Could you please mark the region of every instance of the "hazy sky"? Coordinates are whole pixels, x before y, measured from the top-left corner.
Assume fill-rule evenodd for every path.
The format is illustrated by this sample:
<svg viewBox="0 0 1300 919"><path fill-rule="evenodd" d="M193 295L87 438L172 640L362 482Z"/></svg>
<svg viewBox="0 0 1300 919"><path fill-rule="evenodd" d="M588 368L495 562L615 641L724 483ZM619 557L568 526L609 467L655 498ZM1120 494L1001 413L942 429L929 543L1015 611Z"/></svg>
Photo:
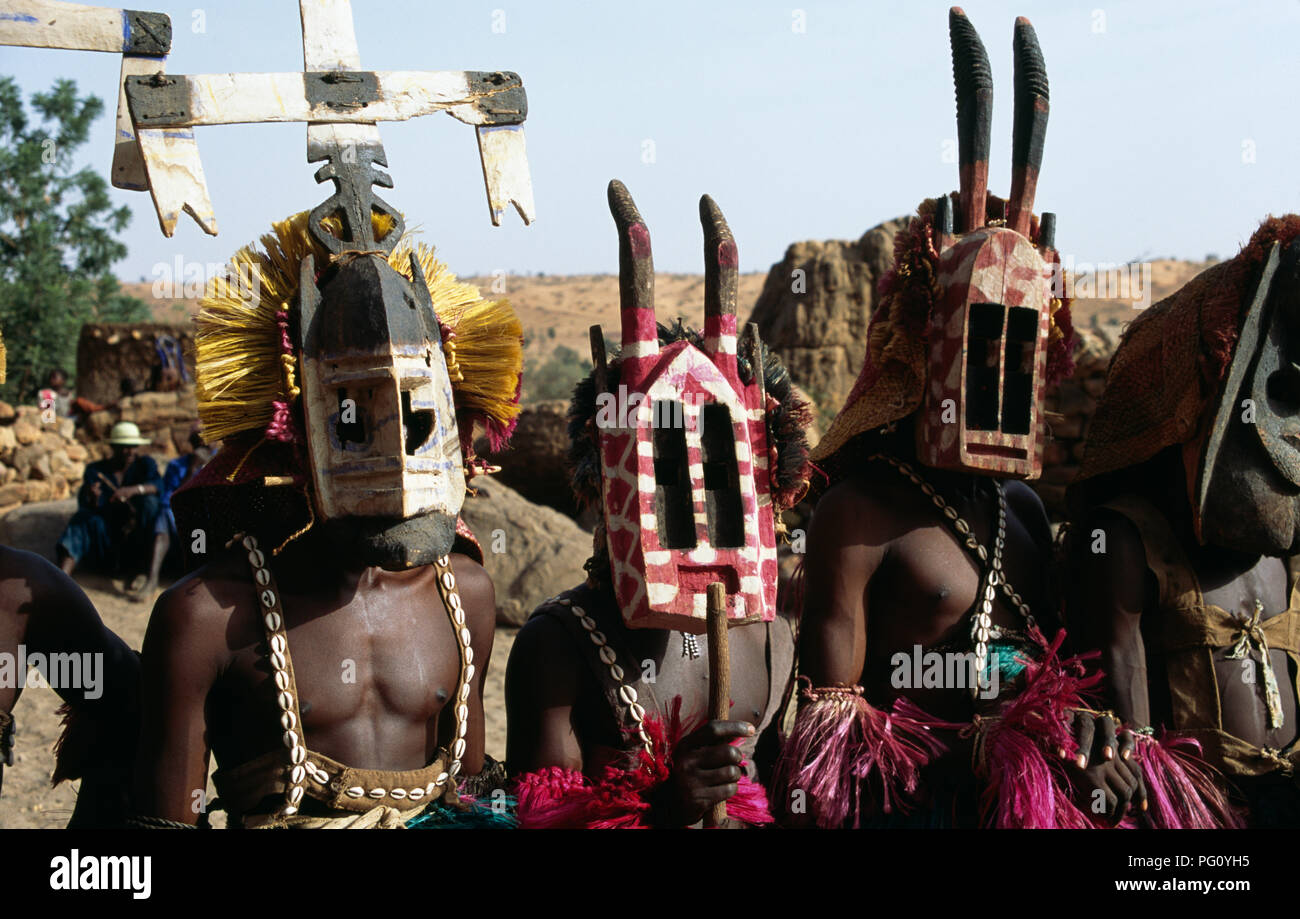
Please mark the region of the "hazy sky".
<svg viewBox="0 0 1300 919"><path fill-rule="evenodd" d="M660 271L701 271L697 197L707 191L720 203L738 240L743 271L766 270L793 240L855 237L882 219L911 211L921 199L956 187L954 98L947 35L947 3L723 2L588 3L505 0L434 2L354 0L362 64L370 69L511 69L522 75L530 103L526 132L539 220L526 229L512 212L501 229L490 227L472 128L441 115L380 126L396 188L383 194L459 274L615 272L618 248L605 201L605 183L615 176L627 183L649 225ZM1051 116L1036 209L1058 213L1057 245L1077 261L1126 261L1138 257L1231 255L1264 215L1300 209L1300 134L1294 93L1300 77L1300 5L1294 2L972 2L964 5L990 53L996 83L990 189L1005 194L1010 178L1013 17L1027 14L1037 28L1051 82ZM329 195L305 160L305 125L212 126L196 130L221 233L209 239L186 216L170 241L161 235L147 194L113 190L114 200L132 207L128 257L116 266L123 279L153 278L155 265L175 260L219 263L281 216L314 206ZM167 12L173 19L172 73L300 70L302 62L297 0L192 3L140 0L130 5ZM0 73L15 74L25 93L46 89L62 75L106 99L106 110L81 158L108 175L118 55L0 47Z"/></svg>

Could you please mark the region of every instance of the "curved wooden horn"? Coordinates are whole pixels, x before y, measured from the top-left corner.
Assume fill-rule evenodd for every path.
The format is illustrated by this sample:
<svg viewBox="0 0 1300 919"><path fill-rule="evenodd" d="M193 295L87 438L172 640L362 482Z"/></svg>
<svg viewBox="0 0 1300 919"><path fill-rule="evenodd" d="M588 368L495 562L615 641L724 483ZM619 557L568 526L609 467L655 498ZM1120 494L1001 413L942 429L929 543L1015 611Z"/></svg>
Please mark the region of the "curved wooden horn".
<svg viewBox="0 0 1300 919"><path fill-rule="evenodd" d="M993 87L988 55L973 25L960 7L950 9L949 26L957 109L960 179L960 232L969 232L985 225Z"/></svg>
<svg viewBox="0 0 1300 919"><path fill-rule="evenodd" d="M1014 33L1014 111L1012 179L1008 213L1008 226L1025 236L1029 235L1037 181L1042 159L1049 109L1049 89L1045 64L1034 29L1026 18L1020 16L1016 21Z"/></svg>
<svg viewBox="0 0 1300 919"><path fill-rule="evenodd" d="M653 357L658 351L658 338L654 307L654 275L649 232L629 192L620 180L612 180L608 187L608 201L619 235L619 258L621 338L623 358Z"/></svg>
<svg viewBox="0 0 1300 919"><path fill-rule="evenodd" d="M703 348L720 364L727 359L734 364L737 340L738 252L733 236L721 210L710 196L704 194L700 201L700 218L704 233L705 285L705 311Z"/></svg>

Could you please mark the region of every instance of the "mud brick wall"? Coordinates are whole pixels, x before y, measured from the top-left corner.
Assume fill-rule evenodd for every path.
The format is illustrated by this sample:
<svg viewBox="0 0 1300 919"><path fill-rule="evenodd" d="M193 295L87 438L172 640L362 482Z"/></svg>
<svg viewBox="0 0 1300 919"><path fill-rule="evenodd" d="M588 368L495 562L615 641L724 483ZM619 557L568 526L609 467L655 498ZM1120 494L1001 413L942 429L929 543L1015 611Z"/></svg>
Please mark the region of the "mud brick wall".
<svg viewBox="0 0 1300 919"><path fill-rule="evenodd" d="M160 362L154 346L159 336L168 336L182 343L185 366L191 382L194 376L194 350L192 323L88 323L82 327L78 343L75 394L101 405L113 403L120 397L122 379L131 379L137 392L148 390L153 367Z"/></svg>

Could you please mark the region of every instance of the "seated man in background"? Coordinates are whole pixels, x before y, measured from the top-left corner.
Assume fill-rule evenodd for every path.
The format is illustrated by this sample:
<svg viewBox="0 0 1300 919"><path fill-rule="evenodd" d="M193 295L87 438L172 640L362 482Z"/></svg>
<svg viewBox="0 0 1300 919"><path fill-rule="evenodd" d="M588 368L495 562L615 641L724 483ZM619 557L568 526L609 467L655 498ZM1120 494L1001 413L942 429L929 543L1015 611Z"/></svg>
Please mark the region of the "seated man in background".
<svg viewBox="0 0 1300 919"><path fill-rule="evenodd" d="M160 507L159 494L162 483L155 460L138 449L151 441L141 436L135 423L123 421L113 425L108 441L114 451L109 458L88 464L77 498L79 508L69 522L57 544L57 558L63 571L70 576L81 563L115 573L122 571L129 577L134 574L140 583L131 585L138 590L146 580L145 569Z"/></svg>

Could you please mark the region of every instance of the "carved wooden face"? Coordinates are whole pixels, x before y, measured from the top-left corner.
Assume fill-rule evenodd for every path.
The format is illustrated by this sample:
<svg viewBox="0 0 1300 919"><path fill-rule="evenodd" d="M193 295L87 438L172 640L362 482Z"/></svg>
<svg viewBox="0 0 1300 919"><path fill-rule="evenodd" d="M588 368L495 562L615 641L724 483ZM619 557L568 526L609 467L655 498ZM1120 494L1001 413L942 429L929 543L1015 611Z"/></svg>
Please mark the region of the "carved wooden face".
<svg viewBox="0 0 1300 919"><path fill-rule="evenodd" d="M401 520L437 513L455 519L464 500L465 484L451 384L446 367L438 326L422 276L409 283L378 256L360 256L342 266L324 285L317 301L315 285L304 276L301 316L303 393L317 513L326 520L349 516Z"/></svg>
<svg viewBox="0 0 1300 919"><path fill-rule="evenodd" d="M1250 553L1282 555L1300 551L1300 243L1297 239L1284 248L1276 243L1265 264L1243 321L1236 350L1211 424L1184 454L1194 472L1192 500L1201 541Z"/></svg>
<svg viewBox="0 0 1300 919"><path fill-rule="evenodd" d="M943 292L930 317L928 379L916 426L918 459L929 466L1004 477L1035 478L1041 474L1044 431L1042 408L1045 385L1053 270L1049 261L1026 237L1008 228L978 229L949 241L940 253L937 281Z"/></svg>
<svg viewBox="0 0 1300 919"><path fill-rule="evenodd" d="M774 521L771 504L765 408L760 376L745 386L736 374L733 316L731 353L706 352L683 340L666 346L648 361L624 358L620 391L625 395L626 416L604 424L598 416L606 531L615 593L628 626L669 628L698 633L705 631L707 585L721 580L726 586L729 619L736 621L772 621L776 612L777 563Z"/></svg>

